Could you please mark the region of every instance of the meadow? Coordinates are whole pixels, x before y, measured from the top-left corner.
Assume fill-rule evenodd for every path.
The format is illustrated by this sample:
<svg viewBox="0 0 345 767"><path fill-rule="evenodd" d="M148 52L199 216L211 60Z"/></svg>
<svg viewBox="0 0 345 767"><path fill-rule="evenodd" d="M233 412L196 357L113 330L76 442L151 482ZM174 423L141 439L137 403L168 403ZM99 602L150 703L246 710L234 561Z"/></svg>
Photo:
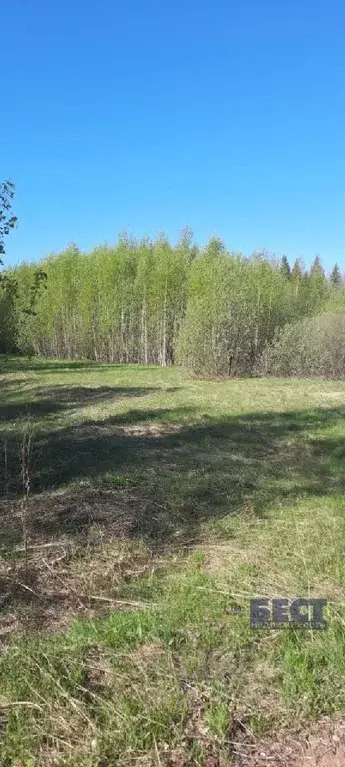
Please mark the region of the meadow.
<svg viewBox="0 0 345 767"><path fill-rule="evenodd" d="M0 357L0 640L0 762L3 767L72 765L76 767L223 765L337 765L342 761L317 761L321 741L332 744L345 712L345 636L344 632L345 544L345 381L314 379L239 378L228 380L199 380L185 375L180 368ZM249 622L250 597L327 598L327 631L252 631Z"/></svg>

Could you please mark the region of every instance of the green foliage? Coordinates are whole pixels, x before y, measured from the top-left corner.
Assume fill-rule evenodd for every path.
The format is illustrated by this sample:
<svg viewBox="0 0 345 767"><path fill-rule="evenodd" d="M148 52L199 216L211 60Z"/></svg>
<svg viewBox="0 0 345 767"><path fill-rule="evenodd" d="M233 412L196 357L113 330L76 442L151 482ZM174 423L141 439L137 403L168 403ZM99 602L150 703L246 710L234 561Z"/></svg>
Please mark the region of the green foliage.
<svg viewBox="0 0 345 767"><path fill-rule="evenodd" d="M321 261L319 256L316 256L311 266L310 271L310 275L318 276L324 278L325 276L324 270L322 266Z"/></svg>
<svg viewBox="0 0 345 767"><path fill-rule="evenodd" d="M286 279L290 279L291 275L291 271L287 256L283 255L281 261L281 270Z"/></svg>
<svg viewBox="0 0 345 767"><path fill-rule="evenodd" d="M304 376L332 378L345 378L345 313L330 312L321 315L308 318L286 325L276 336L272 344L265 349L258 368L265 374L288 376Z"/></svg>
<svg viewBox="0 0 345 767"><path fill-rule="evenodd" d="M339 266L337 263L334 266L330 275L330 281L332 285L336 287L341 285L342 281L342 277Z"/></svg>
<svg viewBox="0 0 345 767"><path fill-rule="evenodd" d="M172 363L181 323L185 310L188 265L196 255L191 243L184 237L174 249L162 235L154 243L147 238L137 242L123 234L114 248L106 246L97 248L89 254L81 253L74 244L57 256L48 256L41 265L41 273L47 275L47 291L36 291L35 315L19 330L18 344L23 351L48 356L71 359L84 358L99 361L153 363L164 365ZM19 286L18 307L24 308L31 275L37 274L37 265L22 265L15 271Z"/></svg>
<svg viewBox="0 0 345 767"><path fill-rule="evenodd" d="M16 281L1 271L0 277L0 352L13 351L16 349L15 339L16 335L15 304L17 289ZM5 238L16 225L18 219L11 212L12 202L15 191L14 185L12 181L8 180L0 184L0 267L3 266L3 257L5 253Z"/></svg>
<svg viewBox="0 0 345 767"><path fill-rule="evenodd" d="M4 353L10 351L14 352L17 351L16 343L17 327L16 311L17 285L15 281L4 275L0 281L1 286L0 291L0 353Z"/></svg>
<svg viewBox="0 0 345 767"><path fill-rule="evenodd" d="M213 376L226 376L250 374L267 341L273 338L276 329L295 316L299 316L301 309L301 301L293 283L287 282L285 275L279 266L265 255L256 255L249 259L223 252L211 245L193 262L189 274L187 308L178 346L178 358L183 365L195 373Z"/></svg>
<svg viewBox="0 0 345 767"><path fill-rule="evenodd" d="M5 238L16 225L17 221L17 217L11 214L12 199L13 199L15 190L13 182L9 180L0 183L0 267L3 263L2 257L5 253Z"/></svg>
<svg viewBox="0 0 345 767"><path fill-rule="evenodd" d="M286 255L279 262L266 252L253 254L250 258L227 251L223 242L213 237L202 251L194 244L191 232L187 227L174 247L162 233L154 240L147 238L137 240L123 233L115 246L99 246L89 253L82 253L74 243L60 254L47 256L40 264L23 264L17 269L7 271L9 295L1 297L0 310L2 322L0 342L2 351L18 349L22 352L56 358L94 360L98 362L154 364L164 366L179 362L192 374L210 376L250 375L255 371L264 350L284 325L327 311L343 311L345 299L336 267L330 280L326 279L320 260L317 256L308 273L298 259L291 270Z"/></svg>
<svg viewBox="0 0 345 767"><path fill-rule="evenodd" d="M39 267L31 275L31 283L27 285L26 299L21 308L21 315L18 311L18 302L19 286L16 274L11 270L0 272L0 353L18 351L18 344L19 331L24 319L24 315L34 316L36 301L40 292L41 286L46 287L45 283L47 274ZM17 224L17 217L11 214L12 201L15 193L14 183L8 180L0 184L0 268L3 264L2 257L5 253L5 238Z"/></svg>

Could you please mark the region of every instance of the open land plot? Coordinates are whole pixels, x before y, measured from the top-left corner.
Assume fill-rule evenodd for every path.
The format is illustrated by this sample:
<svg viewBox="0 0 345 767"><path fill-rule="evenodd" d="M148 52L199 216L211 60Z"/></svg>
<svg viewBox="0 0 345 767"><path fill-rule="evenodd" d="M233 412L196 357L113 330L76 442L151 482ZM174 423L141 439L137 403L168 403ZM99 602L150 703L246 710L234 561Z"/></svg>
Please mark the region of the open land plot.
<svg viewBox="0 0 345 767"><path fill-rule="evenodd" d="M69 765L95 767L118 765L291 765L330 765L344 764L345 660L345 462L345 383L333 381L260 379L209 381L187 379L180 369L12 358L0 362L0 635L3 650L0 656L0 764L5 765ZM327 631L251 631L249 623L250 597L327 598Z"/></svg>

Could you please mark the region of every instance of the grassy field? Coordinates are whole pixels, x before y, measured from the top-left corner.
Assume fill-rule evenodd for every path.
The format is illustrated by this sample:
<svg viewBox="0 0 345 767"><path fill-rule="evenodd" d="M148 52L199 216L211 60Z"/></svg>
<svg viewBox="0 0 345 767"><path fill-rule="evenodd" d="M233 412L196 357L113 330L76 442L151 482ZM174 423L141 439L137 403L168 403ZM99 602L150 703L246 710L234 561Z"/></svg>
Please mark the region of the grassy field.
<svg viewBox="0 0 345 767"><path fill-rule="evenodd" d="M4 767L69 765L77 767L220 765L315 764L300 761L305 735L317 720L337 722L345 712L345 463L345 382L314 380L261 380L199 381L187 379L179 369L0 359L0 640L0 764ZM327 598L327 631L251 631L249 623L250 597ZM278 761L284 751L289 761Z"/></svg>

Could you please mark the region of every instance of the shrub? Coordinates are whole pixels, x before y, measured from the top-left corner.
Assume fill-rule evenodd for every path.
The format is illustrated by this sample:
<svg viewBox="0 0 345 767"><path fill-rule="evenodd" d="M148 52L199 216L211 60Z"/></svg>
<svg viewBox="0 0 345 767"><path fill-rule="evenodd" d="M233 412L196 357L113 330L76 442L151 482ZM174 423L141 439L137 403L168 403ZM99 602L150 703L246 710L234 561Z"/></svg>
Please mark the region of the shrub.
<svg viewBox="0 0 345 767"><path fill-rule="evenodd" d="M304 319L294 323L288 324L278 331L272 343L267 345L261 357L258 368L258 373L264 375L305 377L319 377L341 379L345 378L345 313L330 312Z"/></svg>

